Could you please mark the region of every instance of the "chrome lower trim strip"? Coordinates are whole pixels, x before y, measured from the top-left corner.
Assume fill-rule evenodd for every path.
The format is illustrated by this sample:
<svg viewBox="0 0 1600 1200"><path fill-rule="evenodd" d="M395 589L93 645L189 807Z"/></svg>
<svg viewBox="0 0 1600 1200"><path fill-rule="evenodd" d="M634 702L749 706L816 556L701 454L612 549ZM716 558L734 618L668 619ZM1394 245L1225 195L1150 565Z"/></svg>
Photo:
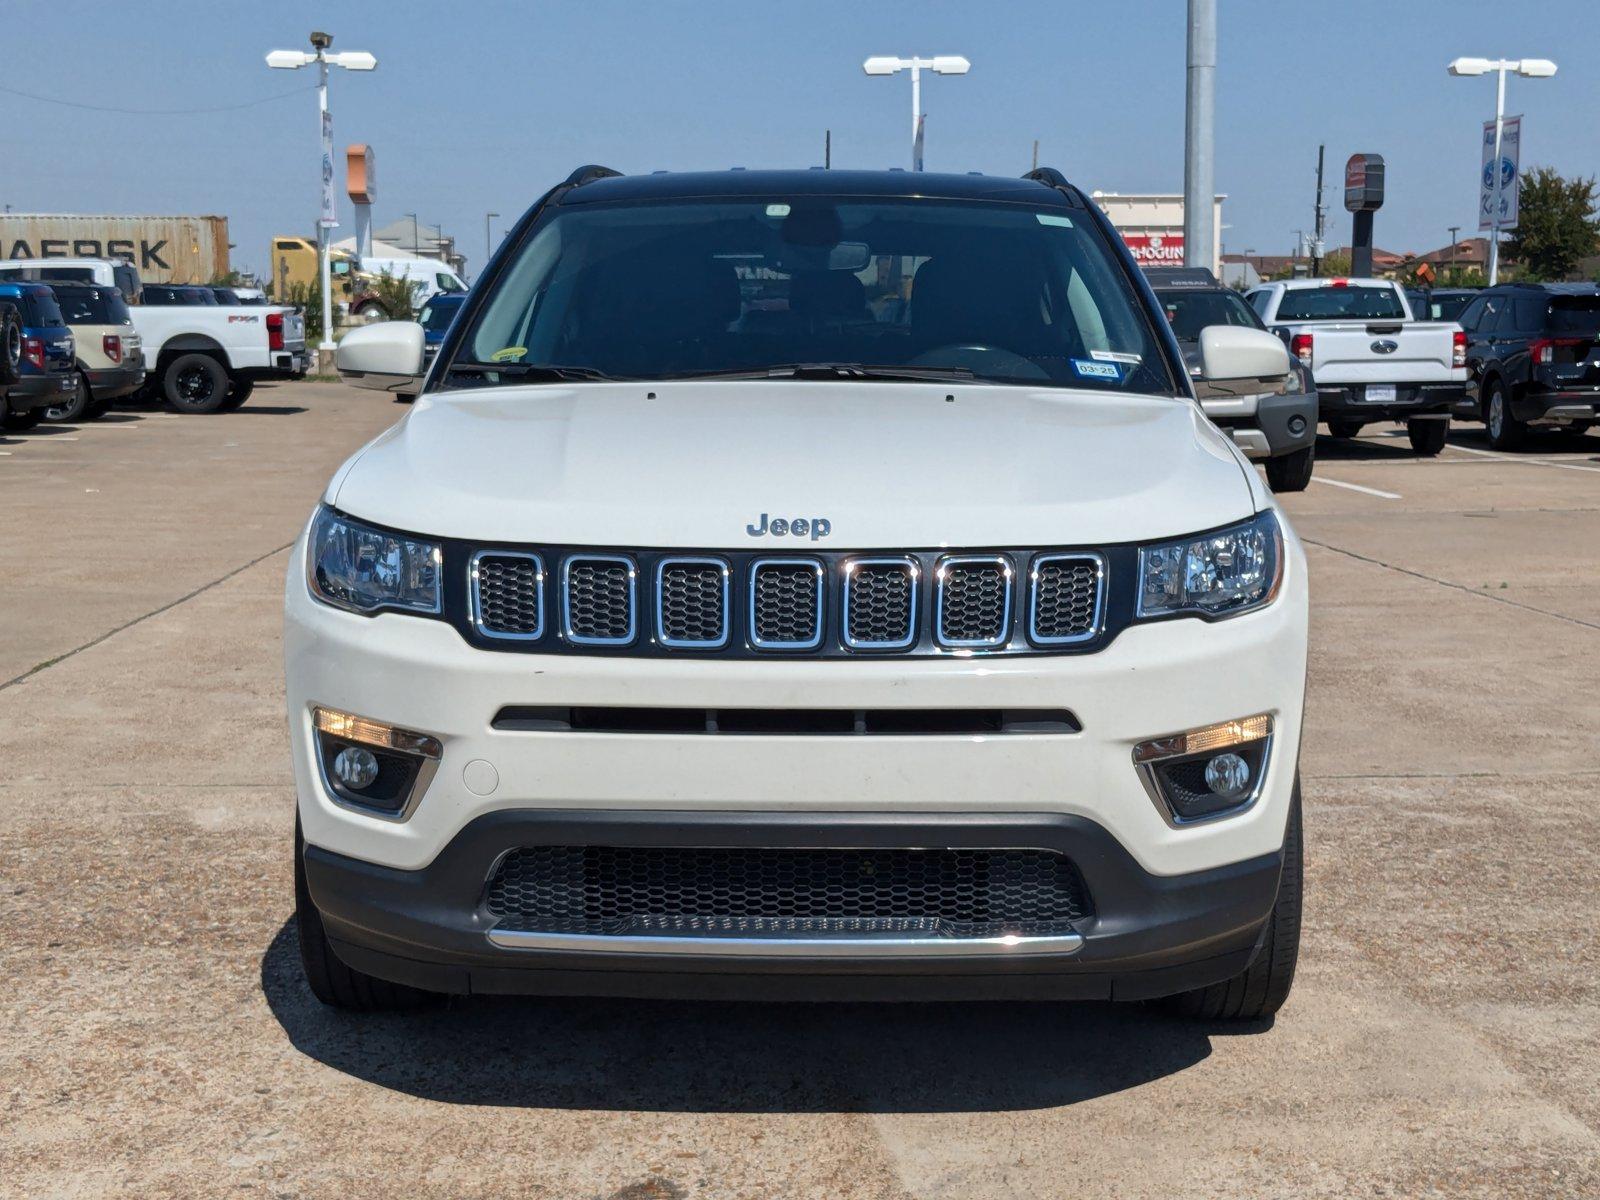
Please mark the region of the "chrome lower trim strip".
<svg viewBox="0 0 1600 1200"><path fill-rule="evenodd" d="M644 955L680 955L768 958L808 957L833 958L977 957L1076 953L1085 940L1077 933L1032 937L1018 935L978 938L911 937L895 935L877 937L749 938L729 937L617 936L495 929L487 933L488 942L503 948L522 950L563 950Z"/></svg>

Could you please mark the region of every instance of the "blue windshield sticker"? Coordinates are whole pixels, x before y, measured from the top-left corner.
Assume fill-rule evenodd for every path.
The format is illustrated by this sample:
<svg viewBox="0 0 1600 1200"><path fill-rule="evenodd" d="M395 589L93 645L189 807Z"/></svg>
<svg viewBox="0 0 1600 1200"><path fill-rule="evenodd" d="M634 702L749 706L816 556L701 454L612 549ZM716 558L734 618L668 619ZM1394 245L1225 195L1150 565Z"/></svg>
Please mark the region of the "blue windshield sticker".
<svg viewBox="0 0 1600 1200"><path fill-rule="evenodd" d="M1108 379L1114 381L1121 381L1121 368L1119 364L1112 362L1101 362L1073 358L1070 363L1078 376L1088 378Z"/></svg>
<svg viewBox="0 0 1600 1200"><path fill-rule="evenodd" d="M1070 228L1074 227L1070 218L1065 216L1053 214L1036 212L1035 215L1038 222L1042 225Z"/></svg>

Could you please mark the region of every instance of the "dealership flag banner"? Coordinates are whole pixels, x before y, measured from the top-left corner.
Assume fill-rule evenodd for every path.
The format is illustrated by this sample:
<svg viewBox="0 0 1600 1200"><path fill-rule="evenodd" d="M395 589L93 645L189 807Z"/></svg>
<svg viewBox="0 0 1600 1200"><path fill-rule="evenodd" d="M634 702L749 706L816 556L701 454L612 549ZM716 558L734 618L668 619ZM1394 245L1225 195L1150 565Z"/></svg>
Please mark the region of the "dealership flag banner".
<svg viewBox="0 0 1600 1200"><path fill-rule="evenodd" d="M332 128L331 113L325 110L322 114L321 136L322 144L322 210L319 224L325 228L337 227L332 148Z"/></svg>
<svg viewBox="0 0 1600 1200"><path fill-rule="evenodd" d="M1520 170L1520 115L1503 119L1502 123L1501 152L1499 164L1500 192L1498 203L1499 219L1495 221L1495 167L1491 164L1494 157L1495 121L1484 122L1483 129L1480 179L1479 231L1497 227L1503 230L1516 228L1519 218Z"/></svg>

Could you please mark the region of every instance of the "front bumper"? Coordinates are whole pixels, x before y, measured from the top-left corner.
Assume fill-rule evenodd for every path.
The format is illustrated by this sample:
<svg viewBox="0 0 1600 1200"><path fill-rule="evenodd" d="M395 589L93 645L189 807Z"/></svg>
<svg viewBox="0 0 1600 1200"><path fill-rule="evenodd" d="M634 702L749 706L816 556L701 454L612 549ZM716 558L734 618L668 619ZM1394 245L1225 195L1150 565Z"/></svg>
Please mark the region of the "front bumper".
<svg viewBox="0 0 1600 1200"><path fill-rule="evenodd" d="M136 364L110 368L89 368L84 371L94 398L98 401L118 398L138 391L145 381L146 373L141 360Z"/></svg>
<svg viewBox="0 0 1600 1200"><path fill-rule="evenodd" d="M343 959L372 974L445 991L605 991L620 994L735 993L761 979L807 977L823 996L836 983L852 995L1136 995L1175 991L1233 975L1247 963L1271 906L1294 784L1305 680L1307 609L1305 554L1285 525L1285 573L1279 599L1263 610L1214 624L1191 618L1131 626L1096 654L911 659L732 660L505 654L475 649L448 623L394 614L360 617L312 601L305 585L302 538L287 573L285 643L289 721L309 887ZM1095 907L1072 953L854 957L674 955L494 946L482 904L488 875L503 852L553 836L580 839L566 844L725 844L909 847L1020 846L1058 850L1081 869ZM496 713L508 705L739 709L1071 709L1077 732L956 734L617 733L494 727ZM1132 763L1133 746L1148 739L1258 713L1274 718L1273 748L1256 802L1240 813L1193 825L1171 824ZM320 705L428 734L442 745L437 767L407 819L392 820L344 806L327 791L316 760L312 708Z"/></svg>
<svg viewBox="0 0 1600 1200"><path fill-rule="evenodd" d="M1230 435L1247 457L1257 459L1277 457L1304 449L1314 443L1319 416L1319 397L1314 392L1248 397L1248 411L1236 400L1221 401L1209 398L1202 401L1202 407L1216 424Z"/></svg>
<svg viewBox="0 0 1600 1200"><path fill-rule="evenodd" d="M275 351L270 354L271 367L263 368L249 368L241 370L239 374L252 380L290 380L302 378L308 371L311 359L309 350L303 349L283 352Z"/></svg>
<svg viewBox="0 0 1600 1200"><path fill-rule="evenodd" d="M1367 384L1326 385L1319 381L1318 394L1321 420L1338 419L1356 419L1363 422L1400 421L1423 416L1448 416L1451 411L1465 397L1465 383L1451 382L1395 385L1395 398L1391 401L1372 402L1367 400Z"/></svg>

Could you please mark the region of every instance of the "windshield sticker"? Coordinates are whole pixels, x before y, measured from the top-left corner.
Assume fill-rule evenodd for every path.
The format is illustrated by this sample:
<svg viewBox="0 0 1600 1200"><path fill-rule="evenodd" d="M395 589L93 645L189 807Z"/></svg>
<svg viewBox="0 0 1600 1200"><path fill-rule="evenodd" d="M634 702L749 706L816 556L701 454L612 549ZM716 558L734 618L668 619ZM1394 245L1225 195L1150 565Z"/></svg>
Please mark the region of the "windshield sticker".
<svg viewBox="0 0 1600 1200"><path fill-rule="evenodd" d="M492 362L508 362L520 360L526 353L526 347L518 346L504 348L496 351L490 356Z"/></svg>
<svg viewBox="0 0 1600 1200"><path fill-rule="evenodd" d="M787 217L791 211L791 205L784 203L773 203L766 206L765 212L768 217Z"/></svg>
<svg viewBox="0 0 1600 1200"><path fill-rule="evenodd" d="M1036 213L1035 215L1038 222L1043 225L1067 228L1073 228L1073 223L1069 217L1054 214Z"/></svg>
<svg viewBox="0 0 1600 1200"><path fill-rule="evenodd" d="M1142 356L1138 354L1097 349L1090 349L1091 358L1102 361L1123 363L1136 366L1142 363Z"/></svg>
<svg viewBox="0 0 1600 1200"><path fill-rule="evenodd" d="M1121 381L1121 367L1117 363L1086 360L1073 358L1071 364L1078 377L1106 379L1113 381Z"/></svg>

